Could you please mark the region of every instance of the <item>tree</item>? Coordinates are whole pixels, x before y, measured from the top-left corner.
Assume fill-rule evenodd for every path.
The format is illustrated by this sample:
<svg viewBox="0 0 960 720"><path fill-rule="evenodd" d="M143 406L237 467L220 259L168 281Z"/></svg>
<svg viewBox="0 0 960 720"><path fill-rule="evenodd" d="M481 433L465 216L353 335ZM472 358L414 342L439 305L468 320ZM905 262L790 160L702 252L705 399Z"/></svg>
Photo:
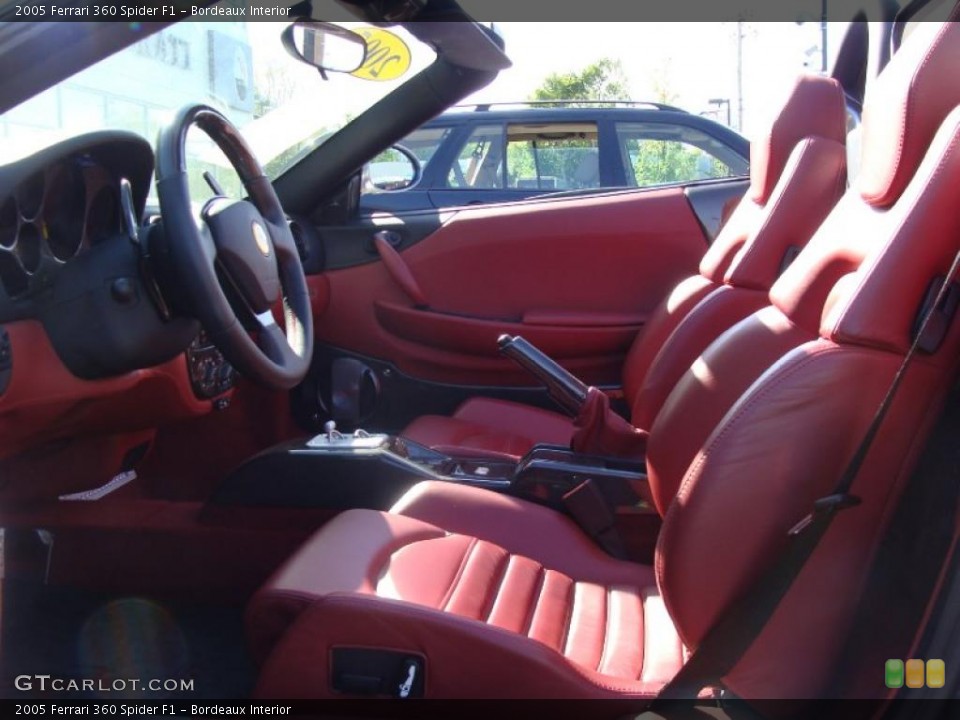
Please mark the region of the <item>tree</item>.
<svg viewBox="0 0 960 720"><path fill-rule="evenodd" d="M729 170L722 162L695 146L676 140L635 138L626 143L632 161L635 178L638 186L643 186L728 176ZM671 89L672 69L670 60L665 60L652 74L651 81L655 103L674 105L679 97Z"/></svg>
<svg viewBox="0 0 960 720"><path fill-rule="evenodd" d="M671 90L672 80L672 60L666 57L651 74L651 84L653 89L654 101L662 104L671 105L675 104L678 98L677 94Z"/></svg>
<svg viewBox="0 0 960 720"><path fill-rule="evenodd" d="M641 135L627 135L621 138L632 165L637 186L645 186L724 176L730 172L722 163L695 146L679 139ZM620 61L604 58L578 71L563 74L553 73L530 96L531 100L557 101L559 106L574 107L590 106L591 102L628 98L628 81ZM538 137L525 142L508 142L507 154L508 184L514 187L520 178L554 177L573 178L584 153L596 152L596 140L571 138L553 139ZM673 105L678 97L672 90L672 68L669 59L654 70L650 79L654 102Z"/></svg>
<svg viewBox="0 0 960 720"><path fill-rule="evenodd" d="M625 100L629 98L628 82L620 61L607 58L603 58L577 71L566 73L553 73L546 77L542 83L528 98L532 101L550 101L561 107L588 107L596 101ZM538 179L552 177L567 181L575 176L575 171L585 153L596 153L596 138L565 138L558 140L537 137L526 140L508 142L507 151L508 185L515 188L522 179Z"/></svg>
<svg viewBox="0 0 960 720"><path fill-rule="evenodd" d="M574 101L578 100L597 101L626 99L629 95L627 80L620 61L607 58L603 58L578 72L562 73L551 73L531 95L530 99L536 101ZM589 103L565 102L561 105L571 107L582 106Z"/></svg>

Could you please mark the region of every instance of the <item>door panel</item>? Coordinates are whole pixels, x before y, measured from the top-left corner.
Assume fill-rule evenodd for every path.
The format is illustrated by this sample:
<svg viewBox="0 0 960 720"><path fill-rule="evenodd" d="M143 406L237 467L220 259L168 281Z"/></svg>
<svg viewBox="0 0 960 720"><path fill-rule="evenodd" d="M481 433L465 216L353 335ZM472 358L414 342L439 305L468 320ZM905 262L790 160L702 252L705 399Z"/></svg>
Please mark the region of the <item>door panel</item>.
<svg viewBox="0 0 960 720"><path fill-rule="evenodd" d="M391 363L402 372L416 379L470 386L530 386L529 376L496 354L496 334L515 331L543 344L569 369L590 383L617 384L624 354L643 321L679 280L694 273L708 242L681 186L656 190L623 191L584 198L544 199L506 205L460 209L429 235L400 253L427 300L427 308L416 308L379 261L310 277L310 284L327 302L317 305L316 332L318 342Z"/></svg>

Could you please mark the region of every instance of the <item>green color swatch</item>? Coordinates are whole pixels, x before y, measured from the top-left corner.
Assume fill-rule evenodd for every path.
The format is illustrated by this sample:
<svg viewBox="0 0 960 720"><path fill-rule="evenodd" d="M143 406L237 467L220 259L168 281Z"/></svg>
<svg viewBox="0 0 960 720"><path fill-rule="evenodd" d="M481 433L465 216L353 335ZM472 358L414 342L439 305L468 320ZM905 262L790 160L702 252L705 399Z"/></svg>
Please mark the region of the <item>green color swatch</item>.
<svg viewBox="0 0 960 720"><path fill-rule="evenodd" d="M896 659L891 659L886 661L885 666L885 681L886 687L892 689L901 688L904 684L904 664L902 660Z"/></svg>

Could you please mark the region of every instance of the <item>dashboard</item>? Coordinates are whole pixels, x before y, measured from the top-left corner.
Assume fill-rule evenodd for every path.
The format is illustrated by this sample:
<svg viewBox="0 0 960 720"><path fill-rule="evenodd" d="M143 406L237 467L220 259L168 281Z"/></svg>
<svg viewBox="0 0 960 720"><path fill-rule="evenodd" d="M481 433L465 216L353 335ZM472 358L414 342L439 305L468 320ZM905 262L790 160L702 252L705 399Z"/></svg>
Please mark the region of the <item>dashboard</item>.
<svg viewBox="0 0 960 720"><path fill-rule="evenodd" d="M148 191L153 165L152 151L148 144L137 136L111 132L91 134L72 139L5 167L0 172L0 290L0 319L34 310L44 290L50 287L59 269L79 254L122 234L119 181L122 176L129 179L141 211Z"/></svg>
<svg viewBox="0 0 960 720"><path fill-rule="evenodd" d="M0 169L0 428L9 446L43 434L73 432L114 420L129 425L137 416L150 425L162 419L197 415L225 405L236 382L236 373L202 333L198 322L190 317L164 314L150 272L144 272L152 233L163 228L151 226L134 231L124 219L121 182L129 181L135 215L142 218L154 168L154 153L149 143L131 132L103 131L71 138Z"/></svg>

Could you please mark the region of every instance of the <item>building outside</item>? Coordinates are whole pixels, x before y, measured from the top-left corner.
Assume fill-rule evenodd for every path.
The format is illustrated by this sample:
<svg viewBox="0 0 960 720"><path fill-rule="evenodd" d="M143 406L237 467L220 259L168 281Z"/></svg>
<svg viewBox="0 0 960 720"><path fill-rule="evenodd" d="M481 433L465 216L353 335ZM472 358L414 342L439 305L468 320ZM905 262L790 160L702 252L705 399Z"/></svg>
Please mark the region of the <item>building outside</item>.
<svg viewBox="0 0 960 720"><path fill-rule="evenodd" d="M177 107L185 96L193 97L223 111L237 126L253 119L255 106L252 54L246 22L182 22L149 37L132 47L134 51L115 55L0 117L0 136L7 146L20 144L32 138L45 145L62 131L67 134L117 127L126 128L152 140L169 115L171 107Z"/></svg>

